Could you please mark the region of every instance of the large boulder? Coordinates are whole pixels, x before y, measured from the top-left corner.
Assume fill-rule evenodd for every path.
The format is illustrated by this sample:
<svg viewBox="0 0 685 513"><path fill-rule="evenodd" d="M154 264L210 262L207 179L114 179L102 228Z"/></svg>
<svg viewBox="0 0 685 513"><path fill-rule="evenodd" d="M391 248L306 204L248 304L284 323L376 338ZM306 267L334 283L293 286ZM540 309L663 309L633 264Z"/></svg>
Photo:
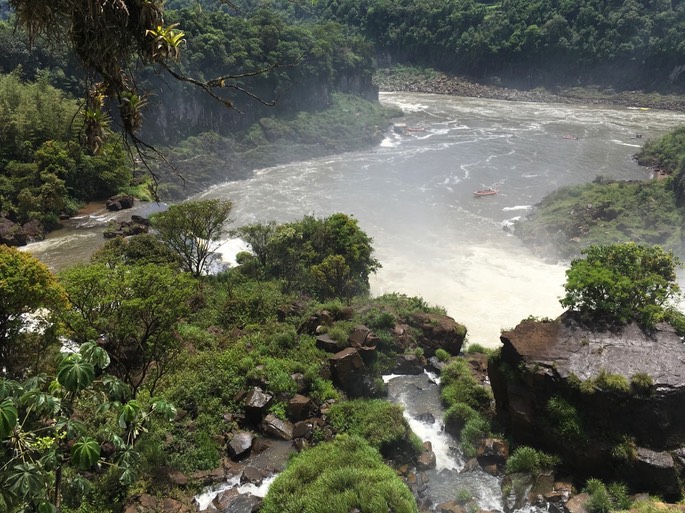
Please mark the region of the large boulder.
<svg viewBox="0 0 685 513"><path fill-rule="evenodd" d="M23 246L27 244L28 238L20 225L4 217L0 217L0 243L10 246Z"/></svg>
<svg viewBox="0 0 685 513"><path fill-rule="evenodd" d="M374 380L368 371L358 350L351 347L349 347L329 357L330 369L333 381L335 385L351 397L371 397L378 396L382 391L377 388Z"/></svg>
<svg viewBox="0 0 685 513"><path fill-rule="evenodd" d="M464 326L456 322L453 318L435 313L430 313L418 312L411 315L408 323L413 327L419 329L420 335L417 341L419 347L423 348L426 357L434 356L437 349L443 349L450 354L455 356L459 354L465 339L467 331Z"/></svg>
<svg viewBox="0 0 685 513"><path fill-rule="evenodd" d="M110 197L105 204L107 210L114 211L118 211L124 209L132 208L136 199L133 196L125 194L121 194Z"/></svg>
<svg viewBox="0 0 685 513"><path fill-rule="evenodd" d="M672 327L663 324L649 334L634 324L612 331L593 330L581 324L575 315L567 313L554 321L527 320L501 335L502 346L499 358L491 358L488 370L499 418L517 443L529 445L560 454L565 464L580 478L593 476L609 480L622 480L642 489L671 498L678 497L673 483L685 476L673 456L685 443L685 346Z"/></svg>

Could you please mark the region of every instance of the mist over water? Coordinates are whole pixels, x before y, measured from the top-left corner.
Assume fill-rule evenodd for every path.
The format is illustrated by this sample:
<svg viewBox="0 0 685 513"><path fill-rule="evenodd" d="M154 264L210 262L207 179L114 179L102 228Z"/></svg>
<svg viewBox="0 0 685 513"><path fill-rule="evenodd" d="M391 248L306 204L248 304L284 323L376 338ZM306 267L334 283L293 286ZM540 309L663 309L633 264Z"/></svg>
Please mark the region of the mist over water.
<svg viewBox="0 0 685 513"><path fill-rule="evenodd" d="M403 134L390 132L378 148L260 170L251 179L214 186L195 198L226 198L234 201L234 226L261 221L293 221L308 213L320 217L339 212L351 214L374 240L376 255L384 267L372 278L372 293L379 294L394 291L423 297L428 303L444 306L451 316L468 327L470 341L496 347L501 329L512 327L528 315L556 317L561 311L558 300L562 293L566 263L549 264L534 256L504 229L549 193L563 185L585 183L600 175L620 179L646 179L649 173L631 159L644 141L657 137L685 122L685 115L671 112L620 108L514 102L407 93L382 93L381 101L401 107L407 114L396 121L421 130ZM67 237L77 237L73 243L59 243L59 236L27 248L56 268L63 254L72 262L79 251L78 232L66 232ZM474 191L497 183L499 194L475 199Z"/></svg>

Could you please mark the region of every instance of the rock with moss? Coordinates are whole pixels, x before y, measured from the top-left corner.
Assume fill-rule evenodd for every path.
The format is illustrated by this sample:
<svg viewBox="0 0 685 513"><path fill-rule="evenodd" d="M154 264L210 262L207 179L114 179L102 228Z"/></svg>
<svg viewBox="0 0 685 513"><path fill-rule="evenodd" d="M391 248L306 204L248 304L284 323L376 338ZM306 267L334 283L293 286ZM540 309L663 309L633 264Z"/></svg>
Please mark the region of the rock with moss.
<svg viewBox="0 0 685 513"><path fill-rule="evenodd" d="M685 370L682 363L685 359L685 347L673 328L663 323L648 334L634 323L612 330L594 330L580 323L576 314L567 313L554 321L525 320L513 329L502 333L500 354L490 359L489 369L498 417L515 441L559 454L578 478L592 476L625 481L643 490L659 493L668 498L677 497L681 494L676 482L684 477L682 469L672 456L685 442ZM647 384L647 375L653 379L649 395L630 383L634 375L642 376L637 380Z"/></svg>

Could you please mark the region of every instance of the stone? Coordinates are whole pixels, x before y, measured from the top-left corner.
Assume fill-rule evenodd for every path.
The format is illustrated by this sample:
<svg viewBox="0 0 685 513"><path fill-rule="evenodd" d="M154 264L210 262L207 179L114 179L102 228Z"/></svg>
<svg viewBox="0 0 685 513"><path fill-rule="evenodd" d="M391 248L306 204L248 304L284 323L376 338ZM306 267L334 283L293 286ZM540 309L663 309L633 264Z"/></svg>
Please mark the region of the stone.
<svg viewBox="0 0 685 513"><path fill-rule="evenodd" d="M255 387L245 395L244 400L245 409L247 413L253 416L262 416L270 405L272 400L272 396L263 392L260 388Z"/></svg>
<svg viewBox="0 0 685 513"><path fill-rule="evenodd" d="M311 398L296 393L288 402L286 409L286 413L289 419L293 421L299 421L311 417L316 408Z"/></svg>
<svg viewBox="0 0 685 513"><path fill-rule="evenodd" d="M316 347L327 352L332 353L337 353L340 349L338 342L333 339L326 333L316 336Z"/></svg>
<svg viewBox="0 0 685 513"><path fill-rule="evenodd" d="M135 198L130 195L122 194L113 196L108 199L105 204L106 209L112 211L118 211L124 209L132 208L134 204Z"/></svg>
<svg viewBox="0 0 685 513"><path fill-rule="evenodd" d="M588 326L575 312L567 312L554 321L524 320L513 329L502 332L500 356L489 363L488 374L495 400L498 420L516 443L544 449L559 454L572 474L601 476L606 482L621 481L670 500L679 497L676 481L685 477L685 470L675 461L670 453L679 449L685 439L685 368L685 346L673 328L662 322L647 334L635 323L611 330ZM564 397L580 417L581 441L559 436L550 428L547 408L549 399L555 396ZM608 385L606 381L595 384L594 393L577 393L578 384L607 374L628 384L636 373L643 373L652 377L654 384L648 395ZM612 453L616 445L607 441L602 433L619 433L635 441L639 455L632 465L616 465ZM583 421L591 422L592 429L583 429ZM512 371L516 374L514 380L506 375Z"/></svg>
<svg viewBox="0 0 685 513"><path fill-rule="evenodd" d="M245 484L248 483L258 485L262 482L265 476L261 470L255 467L251 466L247 466L243 471L240 481L241 484Z"/></svg>
<svg viewBox="0 0 685 513"><path fill-rule="evenodd" d="M235 460L239 460L249 455L254 439L254 435L249 432L243 431L235 434L228 444L228 452L230 457Z"/></svg>
<svg viewBox="0 0 685 513"><path fill-rule="evenodd" d="M433 448L425 448L418 457L416 462L416 466L417 470L422 471L434 469L436 466L436 456L432 449Z"/></svg>
<svg viewBox="0 0 685 513"><path fill-rule="evenodd" d="M450 500L439 504L436 506L435 511L439 513L468 513L466 507L458 503L454 500Z"/></svg>
<svg viewBox="0 0 685 513"><path fill-rule="evenodd" d="M329 358L329 365L334 384L343 390L352 397L360 397L372 395L373 384L369 377L365 375L365 365L357 349L349 347L339 352Z"/></svg>
<svg viewBox="0 0 685 513"><path fill-rule="evenodd" d="M23 246L27 244L28 237L26 235L23 231L20 225L4 217L0 217L0 243L10 246Z"/></svg>
<svg viewBox="0 0 685 513"><path fill-rule="evenodd" d="M585 506L590 497L588 493L581 493L572 497L568 500L564 506L565 510L569 513L588 513L586 506Z"/></svg>
<svg viewBox="0 0 685 513"><path fill-rule="evenodd" d="M354 327L352 331L348 337L348 340L352 347L356 347L357 348L366 345L367 338L371 332L369 328L363 325L359 325Z"/></svg>
<svg viewBox="0 0 685 513"><path fill-rule="evenodd" d="M293 429L293 433L292 434L293 438L308 438L312 435L314 427L314 423L310 420L303 421L295 422Z"/></svg>
<svg viewBox="0 0 685 513"><path fill-rule="evenodd" d="M423 348L426 357L434 356L437 349L442 349L454 356L459 354L465 339L467 331L465 327L450 317L443 315L432 313L417 312L411 315L409 322L411 326L418 329L421 333L419 340L417 340L419 347Z"/></svg>
<svg viewBox="0 0 685 513"><path fill-rule="evenodd" d="M413 354L404 354L402 355L397 355L395 359L395 363L390 372L391 374L406 375L419 375L424 373L424 367L420 358Z"/></svg>
<svg viewBox="0 0 685 513"><path fill-rule="evenodd" d="M494 475L503 472L506 461L509 456L509 448L508 443L504 440L493 438L487 438L480 441L477 449L477 453L476 457L479 464L483 469L494 466L497 470L494 474L491 471L487 472Z"/></svg>
<svg viewBox="0 0 685 513"><path fill-rule="evenodd" d="M284 440L293 440L293 425L289 421L281 419L272 414L268 414L264 419L262 423L262 429L265 433Z"/></svg>

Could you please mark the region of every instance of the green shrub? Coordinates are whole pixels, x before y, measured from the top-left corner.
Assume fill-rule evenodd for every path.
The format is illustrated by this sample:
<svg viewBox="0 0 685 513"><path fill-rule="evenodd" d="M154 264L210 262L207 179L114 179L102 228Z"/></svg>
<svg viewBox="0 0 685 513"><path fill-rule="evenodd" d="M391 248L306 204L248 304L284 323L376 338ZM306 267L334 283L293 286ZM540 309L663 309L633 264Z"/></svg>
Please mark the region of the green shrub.
<svg viewBox="0 0 685 513"><path fill-rule="evenodd" d="M591 513L607 513L618 510L626 510L630 508L632 503L629 497L626 485L621 483L612 483L607 486L600 480L592 478L587 481L584 491L590 495L588 500L585 505L586 509Z"/></svg>
<svg viewBox="0 0 685 513"><path fill-rule="evenodd" d="M435 355L437 359L441 362L447 362L451 357L450 353L449 353L445 350L441 348L440 348L435 351Z"/></svg>
<svg viewBox="0 0 685 513"><path fill-rule="evenodd" d="M637 456L637 448L634 438L624 435L616 445L612 448L611 453L612 457L623 462L631 462L635 460Z"/></svg>
<svg viewBox="0 0 685 513"><path fill-rule="evenodd" d="M290 513L309 512L348 513L356 508L365 513L418 513L415 497L392 469L384 464L380 454L361 438L339 435L334 441L322 443L301 453L293 458L284 472L279 475L271 486L260 509L261 513Z"/></svg>
<svg viewBox="0 0 685 513"><path fill-rule="evenodd" d="M548 402L546 407L549 421L556 436L575 447L583 445L588 441L584 431L581 419L575 407L560 396L553 396Z"/></svg>
<svg viewBox="0 0 685 513"><path fill-rule="evenodd" d="M470 343L466 348L465 353L470 354L478 353L483 354L489 354L491 350L490 350L486 348L480 344L476 343Z"/></svg>
<svg viewBox="0 0 685 513"><path fill-rule="evenodd" d="M346 433L364 438L370 445L386 454L393 449L409 440L411 430L404 418L402 408L398 405L382 400L376 400L356 399L356 400L334 403L329 411L328 420L331 426L341 433Z"/></svg>
<svg viewBox="0 0 685 513"><path fill-rule="evenodd" d="M467 422L472 419L479 416L478 412L468 405L464 403L456 403L447 408L444 415L445 426L448 432L453 433L460 432Z"/></svg>
<svg viewBox="0 0 685 513"><path fill-rule="evenodd" d="M628 393L630 390L630 385L627 379L623 375L617 374L612 374L602 370L594 379L596 386L603 390L624 393Z"/></svg>
<svg viewBox="0 0 685 513"><path fill-rule="evenodd" d="M632 391L636 394L645 396L650 395L654 393L654 382L652 378L649 374L640 372L633 375L630 383Z"/></svg>
<svg viewBox="0 0 685 513"><path fill-rule="evenodd" d="M519 472L523 472L537 475L544 470L552 470L559 462L558 457L546 453L527 446L519 446L513 453L506 462L505 470L507 474Z"/></svg>
<svg viewBox="0 0 685 513"><path fill-rule="evenodd" d="M489 422L480 416L476 416L469 419L464 426L460 434L461 447L465 455L470 458L475 457L477 450L477 446L480 440L487 437L491 434Z"/></svg>

